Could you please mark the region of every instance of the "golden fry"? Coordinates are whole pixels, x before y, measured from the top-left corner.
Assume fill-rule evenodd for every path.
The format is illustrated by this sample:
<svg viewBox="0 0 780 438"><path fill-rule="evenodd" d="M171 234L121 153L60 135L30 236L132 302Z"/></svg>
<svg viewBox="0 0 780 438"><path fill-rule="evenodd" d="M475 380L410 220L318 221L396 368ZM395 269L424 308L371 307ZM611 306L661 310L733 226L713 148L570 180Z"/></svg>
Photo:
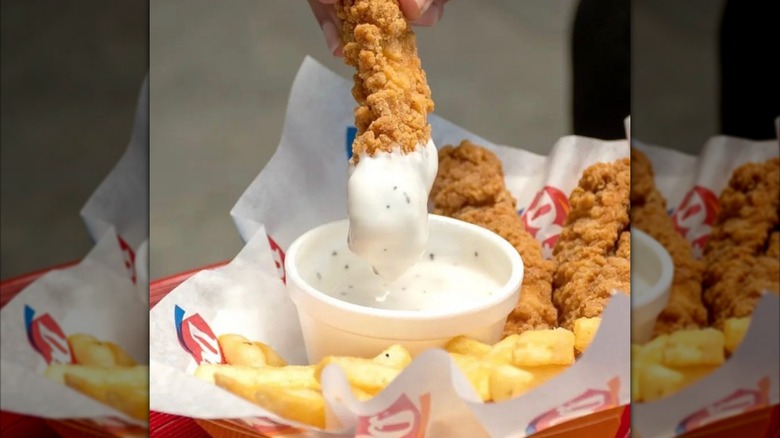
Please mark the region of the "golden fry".
<svg viewBox="0 0 780 438"><path fill-rule="evenodd" d="M491 346L467 337L465 336L459 336L449 341L444 348L444 349L450 353L465 354L479 357L487 355L491 350Z"/></svg>
<svg viewBox="0 0 780 438"><path fill-rule="evenodd" d="M518 335L517 347L514 352L512 363L517 366L523 367L547 365L570 365L575 362L574 351L575 338L573 332L562 328L558 328L550 330L534 330L526 331Z"/></svg>
<svg viewBox="0 0 780 438"><path fill-rule="evenodd" d="M489 384L491 399L496 402L507 400L523 394L553 378L569 367L556 365L524 368L520 368L506 364L498 364L491 368L489 378Z"/></svg>
<svg viewBox="0 0 780 438"><path fill-rule="evenodd" d="M260 406L285 418L320 428L325 428L325 399L321 392L306 388L290 388L270 386L259 386L256 391L254 397L254 402Z"/></svg>
<svg viewBox="0 0 780 438"><path fill-rule="evenodd" d="M92 335L84 334L75 334L68 336L68 341L73 357L78 364L91 366L114 367L116 363L112 349L108 344L100 341Z"/></svg>
<svg viewBox="0 0 780 438"><path fill-rule="evenodd" d="M336 364L342 367L351 386L356 387L374 396L387 386L400 374L401 370L397 368L377 363L369 359L356 358L352 357L343 357L327 356L315 367L315 377L319 381L323 369L331 364Z"/></svg>
<svg viewBox="0 0 780 438"><path fill-rule="evenodd" d="M294 388L301 388L320 389L319 383L314 376L314 366L306 366L266 367L259 368L255 367L224 365L201 365L196 369L195 376L205 381L216 383L217 375L224 375L246 386L269 385L275 385Z"/></svg>
<svg viewBox="0 0 780 438"><path fill-rule="evenodd" d="M110 342L105 343L109 348L113 354L115 365L122 367L134 366L138 364L137 363L134 358L127 353L122 347L114 343Z"/></svg>
<svg viewBox="0 0 780 438"><path fill-rule="evenodd" d="M749 328L751 321L751 317L743 317L741 318L729 318L725 320L723 330L725 338L725 348L730 354L734 352L741 343L745 336Z"/></svg>
<svg viewBox="0 0 780 438"><path fill-rule="evenodd" d="M663 360L664 365L672 367L685 367L707 365L721 365L725 360L725 336L721 331L711 328L706 329L680 330L670 334L664 351Z"/></svg>
<svg viewBox="0 0 780 438"><path fill-rule="evenodd" d="M255 367L270 366L285 366L287 362L265 343L251 341L243 336L235 334L226 334L218 337L219 345L228 364L234 365Z"/></svg>
<svg viewBox="0 0 780 438"><path fill-rule="evenodd" d="M407 349L399 345L392 345L378 355L373 358L373 362L392 367L402 369L409 365L412 360L410 353Z"/></svg>
<svg viewBox="0 0 780 438"><path fill-rule="evenodd" d="M64 373L64 383L69 387L137 419L144 420L148 419L148 366L138 366L130 368L118 368L110 370L100 367L85 367L73 366Z"/></svg>
<svg viewBox="0 0 780 438"><path fill-rule="evenodd" d="M579 318L574 321L573 330L575 338L575 349L581 353L585 352L588 347L595 337L601 322L601 317L593 317L591 318Z"/></svg>
<svg viewBox="0 0 780 438"><path fill-rule="evenodd" d="M489 383L490 371L492 367L492 363L474 356L455 353L449 353L458 367L478 394L482 401L490 401L491 395Z"/></svg>

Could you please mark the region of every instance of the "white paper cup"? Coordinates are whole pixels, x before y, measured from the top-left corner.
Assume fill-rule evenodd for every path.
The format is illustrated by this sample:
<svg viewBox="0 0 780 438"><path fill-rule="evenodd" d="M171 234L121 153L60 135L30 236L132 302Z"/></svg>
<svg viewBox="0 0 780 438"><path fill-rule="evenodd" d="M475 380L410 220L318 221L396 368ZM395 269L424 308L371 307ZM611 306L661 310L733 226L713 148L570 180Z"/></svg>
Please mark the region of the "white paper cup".
<svg viewBox="0 0 780 438"><path fill-rule="evenodd" d="M285 262L288 291L297 308L308 357L313 364L328 355L346 355L362 357L372 357L393 344L400 344L407 348L413 356L429 348L443 347L452 337L466 335L486 343L495 343L500 339L507 317L518 301L523 275L523 262L515 249L506 240L486 229L461 221L434 215L429 215L429 248L450 257L467 257L477 251L487 274L502 286L477 306L465 309L391 310L366 307L340 300L314 288L311 265L336 249L347 252L348 220L341 220L317 227L300 236L289 248Z"/></svg>
<svg viewBox="0 0 780 438"><path fill-rule="evenodd" d="M632 233L632 258L638 263L632 263L631 272L632 339L633 343L645 343L651 339L655 323L658 316L668 303L674 268L670 255L661 244L640 230L634 229Z"/></svg>

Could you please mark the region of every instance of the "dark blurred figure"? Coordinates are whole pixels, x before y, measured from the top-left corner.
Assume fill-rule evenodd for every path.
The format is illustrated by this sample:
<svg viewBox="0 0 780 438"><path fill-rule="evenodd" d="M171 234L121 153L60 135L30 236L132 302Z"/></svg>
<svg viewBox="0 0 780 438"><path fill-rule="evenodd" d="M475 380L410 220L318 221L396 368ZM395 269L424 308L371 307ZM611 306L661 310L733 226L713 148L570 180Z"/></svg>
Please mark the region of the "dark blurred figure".
<svg viewBox="0 0 780 438"><path fill-rule="evenodd" d="M575 135L611 140L625 138L624 120L630 113L631 62L630 19L631 5L629 0L582 0L579 4L575 16L572 35L572 53L573 75L572 91L573 103L573 130Z"/></svg>
<svg viewBox="0 0 780 438"><path fill-rule="evenodd" d="M726 135L760 140L776 138L774 121L780 114L780 68L778 62L780 55L780 27L778 23L780 16L780 2L773 0L728 0L724 8L720 36L720 56L719 61L721 77L720 86L721 99L720 114L721 132Z"/></svg>

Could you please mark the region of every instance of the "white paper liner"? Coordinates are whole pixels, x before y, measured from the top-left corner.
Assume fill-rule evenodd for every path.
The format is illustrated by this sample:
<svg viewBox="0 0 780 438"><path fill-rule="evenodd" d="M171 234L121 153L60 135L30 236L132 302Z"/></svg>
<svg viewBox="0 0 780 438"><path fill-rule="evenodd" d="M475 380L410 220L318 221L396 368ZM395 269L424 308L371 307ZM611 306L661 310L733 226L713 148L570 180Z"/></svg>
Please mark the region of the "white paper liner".
<svg viewBox="0 0 780 438"><path fill-rule="evenodd" d="M767 294L757 303L749 330L737 351L721 366L711 374L674 395L654 402L634 404L632 408L633 428L642 438L677 436L718 421L780 402L780 301L777 296ZM780 155L777 140L755 141L719 135L709 140L698 157L687 155L670 149L646 144L632 138L632 144L646 154L653 165L657 187L667 200L667 206L677 225L694 247L695 256L700 257L715 221L718 199L735 169L748 162L762 162ZM698 214L686 214L692 210L699 210Z"/></svg>
<svg viewBox="0 0 780 438"><path fill-rule="evenodd" d="M148 78L142 85L130 142L121 159L89 199L81 211L82 218L96 244L87 256L76 266L47 273L30 284L2 308L1 376L1 410L52 419L89 419L116 430L125 425L148 427L148 423L139 421L45 377L46 361L28 338L25 317L26 307L33 310L35 319L48 314L61 329L65 337L77 333L86 333L121 346L139 363L148 363L148 168ZM67 341L50 332L51 336L67 346Z"/></svg>
<svg viewBox="0 0 780 438"><path fill-rule="evenodd" d="M294 308L277 276L265 275L272 268L281 269L285 249L302 233L316 226L346 217L347 165L355 105L350 92L351 84L307 56L297 74L289 100L281 141L273 157L244 193L231 212L246 247L228 267L198 273L170 293L151 312L151 409L156 411L204 419L238 419L260 431L277 431L290 429L273 423L291 424L301 436L322 436L320 432L304 426L293 424L216 387L198 381L190 375L196 366L194 356L179 344L174 315L176 306L185 310L184 319L198 314L204 320L195 325L201 333L208 324L213 334L236 333L270 344L293 363L306 361ZM556 379L513 401L484 405L444 351L431 350L422 354L378 396L364 403L356 402L340 369L332 366L323 371L323 392L328 402L328 431L337 436L379 437L384 426L399 425L408 436L455 437L501 436L521 437L556 423L610 407L625 405L630 400L629 298L618 294L610 301L591 352ZM601 161L612 161L629 156L628 141L607 141L571 136L561 138L547 157L492 143L439 117L429 116L434 142L439 146L458 143L465 138L494 151L502 161L508 188L517 199L520 212L549 210L528 223L549 254L568 210L568 197L586 167ZM190 346L199 352L217 341L213 339ZM254 273L233 269L242 260ZM266 232L272 239L271 249L267 244Z"/></svg>

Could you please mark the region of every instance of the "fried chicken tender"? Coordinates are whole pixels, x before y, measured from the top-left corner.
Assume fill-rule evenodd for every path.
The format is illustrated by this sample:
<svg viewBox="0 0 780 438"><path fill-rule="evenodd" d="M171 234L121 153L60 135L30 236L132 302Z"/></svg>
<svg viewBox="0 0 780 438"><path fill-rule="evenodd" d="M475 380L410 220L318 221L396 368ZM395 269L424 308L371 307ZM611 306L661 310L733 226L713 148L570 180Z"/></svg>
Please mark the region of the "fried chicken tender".
<svg viewBox="0 0 780 438"><path fill-rule="evenodd" d="M718 216L704 251L705 268L703 282L705 304L710 308L711 322L715 327L721 328L726 319L750 316L763 291L780 294L780 262L778 258L778 228L780 224L778 209L780 202L780 157L761 163L748 163L734 170L728 185L720 195Z"/></svg>
<svg viewBox="0 0 780 438"><path fill-rule="evenodd" d="M341 20L345 62L356 68L352 93L358 105L355 111L355 121L358 132L353 145L353 162L357 163L363 154L372 156L379 151L391 151L399 147L405 153L424 146L430 140L430 127L427 121L427 114L433 111L434 107L429 87L417 53L416 40L410 25L405 19L396 0L341 0L336 3L337 16Z"/></svg>
<svg viewBox="0 0 780 438"><path fill-rule="evenodd" d="M508 335L534 329L549 329L557 326L557 312L551 301L553 262L544 259L539 242L527 232L515 208L516 202L505 186L501 162L493 153L464 140L458 147L446 146L439 150L439 171L431 192L430 198L434 206L434 213L453 217L488 229L501 236L516 248L524 262L524 275L521 294L518 304L508 317L504 332Z"/></svg>
<svg viewBox="0 0 780 438"><path fill-rule="evenodd" d="M630 294L630 245L629 214L630 160L626 158L612 163L597 163L584 170L578 185L570 195L570 210L553 252L556 268L553 278L553 302L559 311L559 324L565 328L571 329L575 320L579 318L600 316L610 297L617 291Z"/></svg>
<svg viewBox="0 0 780 438"><path fill-rule="evenodd" d="M632 166L631 185L631 225L643 231L662 245L669 253L675 269L667 305L658 316L654 330L654 336L679 330L701 328L708 325L706 308L701 297L701 285L703 269L703 263L695 259L690 243L675 230L672 218L667 213L666 201L655 186L652 164L645 154L638 150L632 149L631 162Z"/></svg>

